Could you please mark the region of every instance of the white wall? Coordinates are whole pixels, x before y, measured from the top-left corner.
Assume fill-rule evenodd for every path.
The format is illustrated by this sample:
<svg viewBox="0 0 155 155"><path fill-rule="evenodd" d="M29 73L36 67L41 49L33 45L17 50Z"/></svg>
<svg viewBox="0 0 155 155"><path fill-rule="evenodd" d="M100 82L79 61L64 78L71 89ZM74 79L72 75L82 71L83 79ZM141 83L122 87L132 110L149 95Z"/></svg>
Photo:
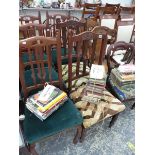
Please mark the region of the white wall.
<svg viewBox="0 0 155 155"><path fill-rule="evenodd" d="M115 4L120 3L122 6L127 5L131 5L132 4L132 0L102 0L103 5L104 4L106 3Z"/></svg>

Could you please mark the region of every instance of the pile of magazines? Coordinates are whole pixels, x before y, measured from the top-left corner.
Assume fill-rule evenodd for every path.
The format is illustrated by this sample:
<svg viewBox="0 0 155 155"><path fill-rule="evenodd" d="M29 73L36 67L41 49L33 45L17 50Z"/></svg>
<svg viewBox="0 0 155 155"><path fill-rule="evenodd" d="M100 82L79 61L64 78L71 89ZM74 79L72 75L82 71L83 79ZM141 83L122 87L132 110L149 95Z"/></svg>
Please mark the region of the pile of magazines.
<svg viewBox="0 0 155 155"><path fill-rule="evenodd" d="M44 120L60 107L64 102L68 99L67 94L58 88L52 85L47 84L47 86L41 91L36 94L33 95L28 98L26 103L26 107L33 113L41 120L43 121Z"/></svg>
<svg viewBox="0 0 155 155"><path fill-rule="evenodd" d="M85 101L92 103L93 103L97 104L101 99L104 94L105 87L106 83L106 77L107 77L105 73L105 70L103 65L98 65L92 64L91 70L90 73L90 77L83 92L82 96L82 100Z"/></svg>
<svg viewBox="0 0 155 155"><path fill-rule="evenodd" d="M112 69L110 76L110 81L114 89L122 100L127 99L134 98L135 94L135 66L132 64L125 64L127 65L122 65L117 68Z"/></svg>

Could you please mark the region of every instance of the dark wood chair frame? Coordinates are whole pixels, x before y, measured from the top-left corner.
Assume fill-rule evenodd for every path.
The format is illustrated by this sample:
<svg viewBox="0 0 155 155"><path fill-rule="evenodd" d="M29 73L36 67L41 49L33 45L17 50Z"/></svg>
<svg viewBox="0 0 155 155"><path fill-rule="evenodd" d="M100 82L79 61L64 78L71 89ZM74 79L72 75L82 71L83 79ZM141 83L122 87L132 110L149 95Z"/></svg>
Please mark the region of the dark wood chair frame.
<svg viewBox="0 0 155 155"><path fill-rule="evenodd" d="M108 79L112 69L118 67L119 67L120 64L119 64L112 58L114 54L117 50L126 50L126 54L125 52L123 59L121 60L126 62L124 63L127 64L131 62L132 60L134 65L135 61L135 48L134 44L130 43L127 43L123 41L119 41L121 42L117 42L109 46L107 53L107 58L108 74ZM107 81L107 85L106 86L109 91L111 91L114 96L118 98L118 96L112 89L109 83ZM135 98L129 98L131 99L121 100L123 102L134 101L134 102L131 108L132 110L135 106ZM114 66L112 67L111 63L114 63Z"/></svg>
<svg viewBox="0 0 155 155"><path fill-rule="evenodd" d="M96 42L99 37L99 35L102 35L102 41L100 54L100 58L97 64L101 65L104 60L105 51L106 47L107 39L107 35L106 31L103 30L98 27L96 27L91 31L86 31L77 35L74 36L70 35L69 38L69 50L68 57L69 61L68 64L69 68L68 72L69 72L68 76L69 84L69 90L71 93L72 89L72 80L74 80L80 78L80 77L88 75L89 73L86 72L86 68L87 64L89 67L94 63L95 57L95 48ZM77 48L77 61L76 75L73 76L72 71L72 59L71 52L73 48L73 43L76 42ZM75 145L78 141L83 142L86 134L86 130L82 125L78 127L77 132L77 138L75 139L74 140ZM91 47L92 53L90 59L90 65L88 65L88 60L86 54L87 45L86 44L88 40L93 40L92 49ZM82 59L84 63L83 71L79 76L79 70L80 56L82 56ZM112 127L114 123L117 119L119 114L117 114L113 116L110 122L109 127ZM80 45L83 44L83 46ZM103 46L104 45L106 46Z"/></svg>
<svg viewBox="0 0 155 155"><path fill-rule="evenodd" d="M31 91L39 88L43 88L44 85L46 81L45 80L45 76L46 74L44 68L44 64L48 64L49 76L49 83L55 85L61 89L64 90L64 86L62 81L62 77L61 58L61 50L60 33L61 32L57 31L56 36L56 38L46 37L40 36L28 38L19 42L19 49L20 47L19 54L19 63L20 61L19 70L20 80L22 88L23 94L23 102L25 102ZM57 49L57 54L58 74L58 81L53 81L51 75L52 64L51 51L51 46L53 46L55 45ZM27 87L25 83L24 76L24 68L29 65L30 65L32 70L32 77L34 84L33 86ZM27 145L26 146L30 152L31 153L34 155L37 155L37 153L35 149L35 144L29 144L26 142ZM28 53L30 60L29 62L23 63L22 60L22 53L24 52L28 52ZM41 78L41 83L39 84L36 83L36 78L34 74L34 64L36 64L37 65L38 73L37 75L40 80ZM35 51L35 55L37 59L38 60L32 60L32 54L31 50ZM46 50L47 56L48 56L47 60L43 60L43 54ZM75 142L78 137L78 135L77 132L74 138L74 140ZM79 126L77 127L77 131L78 133ZM41 71L42 69L42 73L41 75ZM22 126L22 121L21 124Z"/></svg>
<svg viewBox="0 0 155 155"><path fill-rule="evenodd" d="M68 58L68 68L69 66L68 73L68 88L70 92L72 89L72 81L81 77L85 76L89 74L90 73L86 72L86 68L87 64L90 68L92 63L93 64L95 60L95 56L96 44L97 40L100 38L102 38L101 48L100 54L98 62L98 64L102 64L103 60L104 60L104 56L106 47L107 40L107 36L106 34L102 34L102 37L101 37L101 33L100 35L93 32L87 31L86 31L74 36L71 35L71 31L69 37ZM74 47L73 45L76 45L76 56L77 60L76 63L76 75L73 76L72 73L72 51ZM79 66L81 57L84 65L83 70L81 74L79 74ZM88 62L87 51L89 49L89 60ZM93 40L93 42L91 46L89 41L90 41Z"/></svg>
<svg viewBox="0 0 155 155"><path fill-rule="evenodd" d="M86 3L85 3L83 7L82 18L84 18L84 15L87 15L85 14L89 15L90 14L94 16L95 18L97 15L97 7L102 5L101 4L101 3L96 4Z"/></svg>
<svg viewBox="0 0 155 155"><path fill-rule="evenodd" d="M41 14L39 10L38 12L38 16L27 15L19 16L19 21L21 25L24 23L34 23L34 21L38 21L40 25L42 23L41 20Z"/></svg>
<svg viewBox="0 0 155 155"><path fill-rule="evenodd" d="M29 38L35 36L37 36L36 32L37 33L38 30L38 35L40 36L46 36L47 32L46 25L44 24L31 23L27 23L29 24L21 25L19 27L19 33L21 33L23 37L24 38L20 38L20 39L24 39Z"/></svg>

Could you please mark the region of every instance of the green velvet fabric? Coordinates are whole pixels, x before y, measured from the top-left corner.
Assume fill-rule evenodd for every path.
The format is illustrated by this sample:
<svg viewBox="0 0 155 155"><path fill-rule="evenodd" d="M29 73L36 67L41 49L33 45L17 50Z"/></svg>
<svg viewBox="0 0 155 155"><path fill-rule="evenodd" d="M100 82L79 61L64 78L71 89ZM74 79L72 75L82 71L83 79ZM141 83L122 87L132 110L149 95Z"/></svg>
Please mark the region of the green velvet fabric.
<svg viewBox="0 0 155 155"><path fill-rule="evenodd" d="M52 49L52 62L55 64L57 64L57 58L56 49L54 49L56 48ZM68 58L66 58L62 60L62 66L64 64L68 64ZM64 48L61 48L61 55L64 56L65 55L65 51ZM74 59L71 61L76 62L76 58L72 58ZM72 53L72 54L76 54L74 50ZM68 52L66 49L66 54Z"/></svg>
<svg viewBox="0 0 155 155"><path fill-rule="evenodd" d="M22 60L24 63L29 61L29 57L28 53L24 52L22 55ZM43 56L44 60L47 60L47 56L44 52ZM32 60L35 60L34 53L32 56Z"/></svg>
<svg viewBox="0 0 155 155"><path fill-rule="evenodd" d="M73 103L69 98L68 101L66 101L62 107L61 107L45 120L43 121L42 121L39 119L32 113L26 108L25 109L25 116L26 116L23 124L24 128L24 134L26 139L29 144L31 144L43 139L44 138L51 136L65 129L71 128L78 125L82 124L83 120L82 116Z"/></svg>

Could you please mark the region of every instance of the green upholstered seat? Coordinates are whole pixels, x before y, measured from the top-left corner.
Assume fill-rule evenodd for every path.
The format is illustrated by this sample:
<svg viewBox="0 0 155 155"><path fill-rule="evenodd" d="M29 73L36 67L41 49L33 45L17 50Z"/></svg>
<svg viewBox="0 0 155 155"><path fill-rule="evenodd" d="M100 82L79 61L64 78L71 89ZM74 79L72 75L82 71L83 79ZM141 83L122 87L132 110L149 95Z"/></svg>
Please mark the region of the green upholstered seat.
<svg viewBox="0 0 155 155"><path fill-rule="evenodd" d="M42 139L53 135L65 129L69 128L82 124L83 120L82 116L73 103L70 99L69 100L65 102L62 106L44 121L39 120L37 117L26 108L25 111L25 118L23 126L24 126L24 134L27 141L30 144L34 143Z"/></svg>
<svg viewBox="0 0 155 155"><path fill-rule="evenodd" d="M39 119L32 113L26 108L25 109L25 118L23 126L24 128L24 134L26 139L29 144L35 143L35 142L40 140L46 137L51 136L65 129L69 128L82 124L83 120L82 116L71 100L72 99L68 99L61 107L45 120L43 122ZM33 84L33 81L31 75L32 70L28 70L26 71L25 72L25 81L27 86L29 86ZM52 70L52 76L53 80L57 80L58 79L58 75L56 71L53 68ZM46 67L45 69L46 73L47 73L46 77L46 81L48 81L48 71ZM35 75L37 75L37 69L35 69ZM36 79L37 83L39 83L39 78ZM32 93L37 93L35 92L34 92Z"/></svg>
<svg viewBox="0 0 155 155"><path fill-rule="evenodd" d="M56 49L54 49L56 48L52 49L52 62L55 64L57 64L57 60ZM68 64L68 58L64 58L66 59L62 59L62 64ZM61 55L64 56L65 56L65 49L63 48L61 48ZM72 61L75 62L76 60L75 56ZM76 54L74 50L72 53L72 54ZM66 54L68 52L66 49Z"/></svg>

